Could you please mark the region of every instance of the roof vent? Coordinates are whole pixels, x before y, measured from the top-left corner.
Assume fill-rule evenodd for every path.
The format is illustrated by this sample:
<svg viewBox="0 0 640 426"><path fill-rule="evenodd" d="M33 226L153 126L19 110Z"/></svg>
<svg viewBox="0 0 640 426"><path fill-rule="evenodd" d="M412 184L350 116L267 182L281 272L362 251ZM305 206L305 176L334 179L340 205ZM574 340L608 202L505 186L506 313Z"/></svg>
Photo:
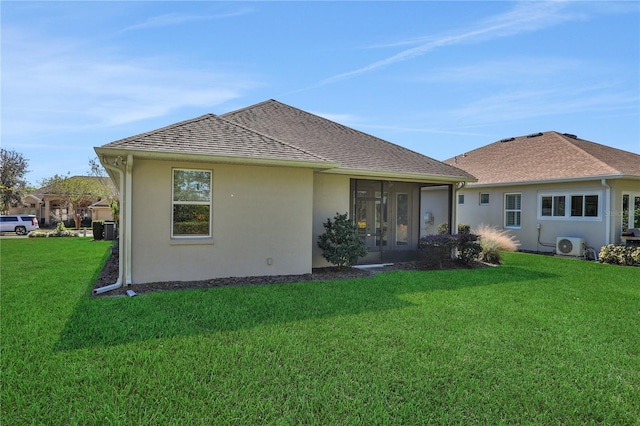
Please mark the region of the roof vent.
<svg viewBox="0 0 640 426"><path fill-rule="evenodd" d="M577 135L568 133L563 133L564 136L574 139L577 139L578 138Z"/></svg>
<svg viewBox="0 0 640 426"><path fill-rule="evenodd" d="M543 133L539 132L540 133L536 133L525 136L528 138L533 138L541 136L543 136Z"/></svg>
<svg viewBox="0 0 640 426"><path fill-rule="evenodd" d="M516 139L513 137L509 138L506 138L499 141L503 143L514 141Z"/></svg>

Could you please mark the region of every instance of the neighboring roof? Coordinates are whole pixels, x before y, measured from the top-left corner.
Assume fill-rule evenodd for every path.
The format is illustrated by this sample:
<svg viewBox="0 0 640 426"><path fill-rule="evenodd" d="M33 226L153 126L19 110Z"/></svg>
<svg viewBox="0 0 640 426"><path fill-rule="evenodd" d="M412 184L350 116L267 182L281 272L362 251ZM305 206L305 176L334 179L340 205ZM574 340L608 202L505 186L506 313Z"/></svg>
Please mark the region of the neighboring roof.
<svg viewBox="0 0 640 426"><path fill-rule="evenodd" d="M400 146L321 117L273 100L269 100L255 105L221 115L223 119L236 123L321 156L339 164L339 169L356 172L366 172L437 176L474 182L474 177L464 171Z"/></svg>
<svg viewBox="0 0 640 426"><path fill-rule="evenodd" d="M529 135L504 139L444 161L448 164L454 165L478 177L477 185L528 183L547 181L578 180L587 178L614 177L623 177L640 178L640 155L584 140L570 134L551 131Z"/></svg>
<svg viewBox="0 0 640 426"><path fill-rule="evenodd" d="M107 148L173 154L196 154L223 157L246 158L255 158L310 162L328 162L324 158L245 128L212 114L207 114L200 117L173 124L159 129L106 144L100 148Z"/></svg>

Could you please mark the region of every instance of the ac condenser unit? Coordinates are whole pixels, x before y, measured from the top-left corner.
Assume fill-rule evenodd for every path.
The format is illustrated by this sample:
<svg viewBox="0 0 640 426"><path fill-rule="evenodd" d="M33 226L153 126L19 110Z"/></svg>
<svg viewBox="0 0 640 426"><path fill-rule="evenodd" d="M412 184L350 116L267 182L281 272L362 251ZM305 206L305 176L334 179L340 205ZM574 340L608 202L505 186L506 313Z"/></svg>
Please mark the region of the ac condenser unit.
<svg viewBox="0 0 640 426"><path fill-rule="evenodd" d="M570 256L574 256L578 257L584 255L584 239L575 237L558 237L556 244L556 253L559 255Z"/></svg>

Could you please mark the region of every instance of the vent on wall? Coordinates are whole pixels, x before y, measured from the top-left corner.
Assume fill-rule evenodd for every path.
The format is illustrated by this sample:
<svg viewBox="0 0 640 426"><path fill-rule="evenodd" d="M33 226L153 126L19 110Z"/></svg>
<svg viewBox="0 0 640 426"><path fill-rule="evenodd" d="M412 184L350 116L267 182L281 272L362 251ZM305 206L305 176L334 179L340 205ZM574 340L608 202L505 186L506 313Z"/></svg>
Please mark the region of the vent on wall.
<svg viewBox="0 0 640 426"><path fill-rule="evenodd" d="M556 253L560 255L569 256L584 256L585 243L583 238L573 237L557 237L556 248Z"/></svg>

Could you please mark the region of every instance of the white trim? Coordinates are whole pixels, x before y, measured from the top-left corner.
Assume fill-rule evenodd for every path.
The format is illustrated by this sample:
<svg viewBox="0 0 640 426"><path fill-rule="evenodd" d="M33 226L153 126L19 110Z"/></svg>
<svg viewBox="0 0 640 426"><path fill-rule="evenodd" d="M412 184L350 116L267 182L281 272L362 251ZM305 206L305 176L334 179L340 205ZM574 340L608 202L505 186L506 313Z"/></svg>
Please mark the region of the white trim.
<svg viewBox="0 0 640 426"><path fill-rule="evenodd" d="M195 169L189 168L175 167L171 169L171 222L170 237L172 241L181 240L207 239L212 241L212 226L213 204L213 170L209 169ZM184 234L174 235L174 207L176 204L183 205L209 206L208 233L206 234L186 235ZM207 201L176 201L174 192L175 188L175 171L194 172L209 173L209 196Z"/></svg>
<svg viewBox="0 0 640 426"><path fill-rule="evenodd" d="M521 229L522 225L522 192L505 192L503 196L503 227L506 229ZM518 195L520 198L519 208L515 209L507 209L507 205L506 198L510 195ZM519 220L517 225L507 225L507 212L519 212L520 214Z"/></svg>
<svg viewBox="0 0 640 426"><path fill-rule="evenodd" d="M597 222L602 221L603 201L606 202L601 191L546 191L537 193L536 215L538 221L564 221ZM583 210L583 215L579 216L571 216L571 197L576 196L580 196L585 197L594 195L598 197L597 216L585 216ZM552 197L552 203L553 201L553 197L565 197L565 207L564 216L542 216L542 197Z"/></svg>

